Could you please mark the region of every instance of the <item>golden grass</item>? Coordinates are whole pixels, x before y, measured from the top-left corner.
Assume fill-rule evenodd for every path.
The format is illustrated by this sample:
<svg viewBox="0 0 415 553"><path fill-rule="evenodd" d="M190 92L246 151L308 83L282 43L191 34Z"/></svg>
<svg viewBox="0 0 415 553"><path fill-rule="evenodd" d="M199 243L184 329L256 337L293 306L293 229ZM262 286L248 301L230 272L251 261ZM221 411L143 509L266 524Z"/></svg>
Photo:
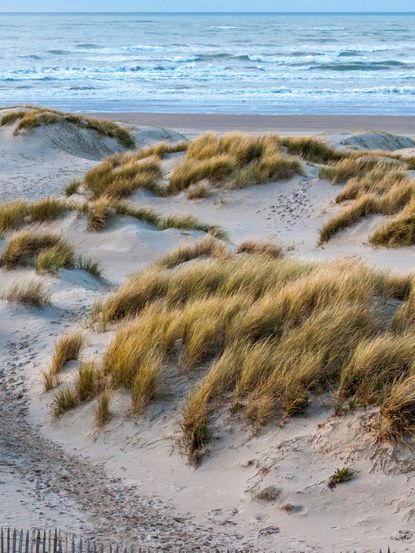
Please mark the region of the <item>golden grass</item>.
<svg viewBox="0 0 415 553"><path fill-rule="evenodd" d="M284 254L282 246L279 244L271 241L263 240L258 241L252 240L244 240L237 248L237 253L245 253L257 255L264 255L268 257L276 259L282 257Z"/></svg>
<svg viewBox="0 0 415 553"><path fill-rule="evenodd" d="M133 148L136 144L133 136L129 130L114 122L62 112L54 109L38 107L24 107L24 109L9 112L3 115L1 122L1 126L8 126L17 123L14 131L14 135L18 135L22 130L30 131L37 127L51 125L66 123L73 124L81 128L89 129L97 132L98 134L116 139L126 148Z"/></svg>
<svg viewBox="0 0 415 553"><path fill-rule="evenodd" d="M70 210L75 209L74 205L67 201L53 198L47 198L47 199L30 202L23 200L18 200L6 203L0 205L0 233L4 233L8 231L17 229L22 226L33 223L41 223L55 220L61 217Z"/></svg>
<svg viewBox="0 0 415 553"><path fill-rule="evenodd" d="M352 202L341 210L320 229L320 244L326 242L339 231L357 223L362 218L373 214L390 215L402 212L395 220L382 226L371 236L370 241L375 245L403 245L411 243L410 233L403 222L407 217L407 213L412 213L414 204L413 199L415 195L415 179L408 177L404 171L392 165L386 166L378 166L361 177L351 178L343 189L336 197L336 202L340 203L348 200ZM402 232L397 232L400 225ZM400 223L394 225L395 221Z"/></svg>
<svg viewBox="0 0 415 553"><path fill-rule="evenodd" d="M379 160L378 157L367 155L366 156L346 158L328 165L321 166L319 172L319 178L330 180L334 184L340 182L344 182L350 178L361 177L373 170L386 172L392 169L402 168L402 163L393 160L388 162Z"/></svg>
<svg viewBox="0 0 415 553"><path fill-rule="evenodd" d="M210 194L210 188L208 180L203 180L191 185L187 188L186 196L188 200L201 199L207 198Z"/></svg>
<svg viewBox="0 0 415 553"><path fill-rule="evenodd" d="M107 158L102 162L87 172L84 178L84 186L96 199L105 195L110 198L117 199L127 197L139 189L146 189L156 194L163 195L163 191L159 183L162 176L160 165L160 161L156 156L140 159L139 151L122 154L115 154Z"/></svg>
<svg viewBox="0 0 415 553"><path fill-rule="evenodd" d="M386 398L381 408L381 419L380 438L396 439L407 434L413 435L415 431L415 375L413 374L405 378L397 381Z"/></svg>
<svg viewBox="0 0 415 553"><path fill-rule="evenodd" d="M65 187L65 194L68 198L69 197L77 193L82 184L81 181L80 181L76 179L72 179Z"/></svg>
<svg viewBox="0 0 415 553"><path fill-rule="evenodd" d="M407 246L413 245L415 242L415 199L412 199L407 205L404 210L391 220L386 222L376 229L369 238L372 245L377 246L385 246L391 248Z"/></svg>
<svg viewBox="0 0 415 553"><path fill-rule="evenodd" d="M187 241L179 245L176 249L162 257L157 261L157 265L169 269L188 261L203 256L209 256L222 258L227 256L226 248L224 244L213 237L208 235L194 242Z"/></svg>
<svg viewBox="0 0 415 553"><path fill-rule="evenodd" d="M27 264L33 259L42 251L56 246L62 243L61 237L57 232L41 226L32 226L14 233L7 242L0 259L0 263L7 268L11 268L21 264Z"/></svg>
<svg viewBox="0 0 415 553"><path fill-rule="evenodd" d="M66 412L77 407L81 404L94 399L97 395L101 394L101 399L105 392L104 389L105 384L103 375L94 362L82 363L79 368L73 384L58 391L55 395L52 405L52 414L55 418L59 418ZM44 380L45 392L59 385L59 382L53 382L50 375L44 375ZM47 386L50 379L50 387ZM102 413L103 418L106 413Z"/></svg>
<svg viewBox="0 0 415 553"><path fill-rule="evenodd" d="M8 302L20 304L26 307L33 308L43 308L49 306L51 302L51 297L50 293L45 291L43 283L38 280L32 280L12 285L5 294L4 297Z"/></svg>
<svg viewBox="0 0 415 553"><path fill-rule="evenodd" d="M159 159L163 159L166 154L170 154L183 152L187 150L188 145L188 141L182 141L174 143L162 141L143 148L139 150L137 155L137 159L143 159L147 157L155 157Z"/></svg>
<svg viewBox="0 0 415 553"><path fill-rule="evenodd" d="M293 155L297 155L310 162L321 164L329 162L338 161L349 157L352 155L345 151L338 151L316 138L305 136L307 137L291 137L281 138L281 144L286 147L289 154Z"/></svg>
<svg viewBox="0 0 415 553"><path fill-rule="evenodd" d="M99 396L97 400L95 411L95 425L97 429L101 430L107 425L111 418L111 398L110 393L108 389L104 389L104 390Z"/></svg>
<svg viewBox="0 0 415 553"><path fill-rule="evenodd" d="M66 363L73 360L77 360L84 344L84 335L80 332L75 332L62 336L56 343L51 366L49 372L53 375L58 375Z"/></svg>
<svg viewBox="0 0 415 553"><path fill-rule="evenodd" d="M152 225L158 230L162 231L171 228L175 228L181 230L199 230L210 234L220 239L226 239L227 235L221 227L205 223L199 220L194 215L171 214L163 216L149 206L137 207L131 203L119 200L113 200L105 196L87 206L88 222L88 229L92 231L100 231L104 229L111 218L116 215L133 217L141 221Z"/></svg>
<svg viewBox="0 0 415 553"><path fill-rule="evenodd" d="M341 400L360 405L384 405L400 380L412 373L415 336L408 331L408 325L397 326L398 309L392 321L383 306L388 299L403 301L401 309L414 297L412 276L401 277L375 271L358 262L349 260L312 264L289 258L274 257L256 246L241 254L221 252L220 258L197 259L197 254L208 255L215 244L205 239L204 243L180 249L171 258L131 278L97 307L95 313L103 326L113 322L128 320L116 332L104 355L103 364L105 376L111 387L127 389L131 396L131 412L140 414L152 402L163 395L163 384L173 365L180 374L198 369L199 376L194 387L190 387L180 422L184 449L190 461L197 464L211 439L210 416L223 401L240 405L241 413L258 426L275 417L288 417L305 412L311 394L337 390ZM192 264L179 265L192 258Z"/></svg>
<svg viewBox="0 0 415 553"><path fill-rule="evenodd" d="M67 244L61 241L59 243L51 247L41 250L36 257L35 262L35 268L36 272L41 272L56 273L61 269L74 267L75 263L75 259L73 249Z"/></svg>
<svg viewBox="0 0 415 553"><path fill-rule="evenodd" d="M280 154L280 143L278 137L271 135L259 137L250 136L238 133L229 133L219 138L213 133L207 133L193 140L188 148L184 159L177 164L170 176L168 188L169 193L174 194L195 185L201 181L206 180L218 186L239 187L292 177L296 173L302 174L301 164L297 159Z"/></svg>

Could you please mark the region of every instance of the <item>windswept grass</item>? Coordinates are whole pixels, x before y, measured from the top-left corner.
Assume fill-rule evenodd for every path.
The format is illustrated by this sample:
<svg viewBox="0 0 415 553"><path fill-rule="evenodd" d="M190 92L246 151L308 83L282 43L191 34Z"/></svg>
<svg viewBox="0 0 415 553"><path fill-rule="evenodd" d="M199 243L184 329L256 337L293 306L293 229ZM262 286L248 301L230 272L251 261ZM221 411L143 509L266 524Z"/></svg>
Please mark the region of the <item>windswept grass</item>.
<svg viewBox="0 0 415 553"><path fill-rule="evenodd" d="M110 420L111 416L111 398L109 390L105 389L98 397L96 406L95 411L95 424L97 429L101 430L107 425Z"/></svg>
<svg viewBox="0 0 415 553"><path fill-rule="evenodd" d="M263 241L245 240L239 245L237 249L237 253L245 253L257 255L263 255L272 258L276 259L281 257L284 255L282 246L279 244L274 242L262 240Z"/></svg>
<svg viewBox="0 0 415 553"><path fill-rule="evenodd" d="M0 264L7 268L11 268L23 264L27 264L37 256L42 250L46 250L57 246L63 243L60 234L54 231L44 227L33 227L26 228L15 233L10 237L0 258Z"/></svg>
<svg viewBox="0 0 415 553"><path fill-rule="evenodd" d="M65 190L65 194L68 198L69 197L77 193L82 184L80 180L74 179L75 180L72 180L66 185Z"/></svg>
<svg viewBox="0 0 415 553"><path fill-rule="evenodd" d="M328 165L324 165L320 167L319 174L319 178L330 180L333 184L346 181L352 178L361 177L374 170L378 172L386 172L392 169L402 168L403 164L397 161L382 161L377 158L378 157L366 155L366 156L346 158Z"/></svg>
<svg viewBox="0 0 415 553"><path fill-rule="evenodd" d="M13 230L32 223L42 223L55 220L61 217L69 211L76 208L73 204L64 200L52 198L30 202L23 200L18 200L6 203L0 205L0 234Z"/></svg>
<svg viewBox="0 0 415 553"><path fill-rule="evenodd" d="M189 143L184 140L182 141L173 143L169 142L160 142L150 145L139 150L137 155L137 159L143 159L149 157L155 157L159 159L163 159L166 154L170 154L184 152L186 151Z"/></svg>
<svg viewBox="0 0 415 553"><path fill-rule="evenodd" d="M208 256L221 258L226 257L227 254L225 245L221 242L209 235L208 235L195 242L187 241L179 245L177 249L167 254L157 261L157 265L169 269L188 261L204 256Z"/></svg>
<svg viewBox="0 0 415 553"><path fill-rule="evenodd" d="M68 411L75 408L81 404L93 399L99 394L103 397L105 384L103 374L93 361L81 364L79 368L74 383L58 391L55 395L52 407L52 415L56 418L58 418ZM102 418L106 414L102 412Z"/></svg>
<svg viewBox="0 0 415 553"><path fill-rule="evenodd" d="M61 241L53 246L40 251L36 257L35 262L35 268L36 272L40 272L56 273L61 269L74 267L75 263L75 259L73 249L67 244Z"/></svg>
<svg viewBox="0 0 415 553"><path fill-rule="evenodd" d="M115 215L128 216L133 217L141 221L152 225L158 230L162 231L171 228L175 228L181 230L197 230L209 233L214 236L220 239L226 239L226 234L224 230L218 226L201 222L194 215L171 214L164 216L160 214L152 208L147 206L139 207L125 201L115 201L104 197L88 206L88 226L89 230L99 231L104 229L109 220Z"/></svg>
<svg viewBox="0 0 415 553"><path fill-rule="evenodd" d="M195 139L189 146L183 160L177 164L170 176L168 189L169 193L174 194L197 184L201 181L206 180L218 186L239 187L267 182L273 180L290 178L296 173L302 174L301 164L297 159L280 154L280 143L278 137L271 135L259 137L250 136L238 133L229 133L219 138L213 133L207 133Z"/></svg>
<svg viewBox="0 0 415 553"><path fill-rule="evenodd" d="M74 332L63 336L56 342L55 349L50 370L50 374L57 375L61 371L66 363L73 360L77 360L84 344L84 337L82 333L78 332Z"/></svg>
<svg viewBox="0 0 415 553"><path fill-rule="evenodd" d="M374 231L370 237L370 242L375 246L385 246L391 248L407 246L415 244L415 198L410 201L404 210L391 220L386 222Z"/></svg>
<svg viewBox="0 0 415 553"><path fill-rule="evenodd" d="M281 138L281 144L286 147L289 154L293 155L297 155L310 162L321 164L340 161L351 156L349 152L336 150L317 138L307 137L291 137Z"/></svg>
<svg viewBox="0 0 415 553"><path fill-rule="evenodd" d="M142 189L146 189L158 195L165 194L159 182L162 176L160 165L160 160L156 157L148 157L141 159L138 152L131 152L124 154L115 154L107 158L102 162L87 172L84 178L84 187L91 192L92 196L96 199L104 196L114 199L118 199L126 197L132 194L137 190Z"/></svg>
<svg viewBox="0 0 415 553"><path fill-rule="evenodd" d="M67 123L72 124L84 129L89 129L94 131L103 136L107 136L116 139L123 146L130 149L135 147L135 141L133 136L129 130L114 122L67 113L48 108L36 107L27 107L23 106L23 109L11 111L3 115L1 121L1 126L8 126L17 123L13 134L17 136L22 130L30 131L37 127Z"/></svg>
<svg viewBox="0 0 415 553"><path fill-rule="evenodd" d="M208 180L203 180L191 185L187 189L186 196L188 200L201 199L207 198L210 194L210 189Z"/></svg>
<svg viewBox="0 0 415 553"><path fill-rule="evenodd" d="M348 200L352 202L340 211L320 229L320 244L326 242L339 231L357 223L360 219L374 214L383 215L391 215L399 213L396 219L377 229L370 239L373 245L407 245L411 243L411 233L403 221L408 221L408 215L414 211L415 179L411 178L401 169L390 166L377 166L363 176L350 179L337 197L335 202L340 203Z"/></svg>
<svg viewBox="0 0 415 553"><path fill-rule="evenodd" d="M33 308L43 308L50 305L51 294L49 292L45 291L43 283L39 280L31 280L29 281L12 285L5 294L4 297L8 302L20 304L26 307Z"/></svg>
<svg viewBox="0 0 415 553"><path fill-rule="evenodd" d="M189 387L180 423L184 449L190 461L197 464L212 438L211 415L223 402L240 405L240 413L257 426L275 417L287 418L306 411L310 395L337 390L340 400L357 405L377 405L383 407L400 379L413 374L415 340L406 327L404 333L392 334L391 316L383 307L386 300L412 301L413 276L402 277L381 273L350 260L312 264L269 254L261 248L254 247L242 254L221 252L219 260L210 254L213 243L206 239L201 243L187 246L157 265L131 278L96 307L96 318L103 326L125 320L116 332L104 355L103 370L109 386L130 391L132 413L142 413L150 403L163 396L163 388L167 373L171 379L171 366L175 364L179 373L197 371L196 385ZM197 259L199 253L211 256L207 259ZM191 258L193 263L180 265Z"/></svg>

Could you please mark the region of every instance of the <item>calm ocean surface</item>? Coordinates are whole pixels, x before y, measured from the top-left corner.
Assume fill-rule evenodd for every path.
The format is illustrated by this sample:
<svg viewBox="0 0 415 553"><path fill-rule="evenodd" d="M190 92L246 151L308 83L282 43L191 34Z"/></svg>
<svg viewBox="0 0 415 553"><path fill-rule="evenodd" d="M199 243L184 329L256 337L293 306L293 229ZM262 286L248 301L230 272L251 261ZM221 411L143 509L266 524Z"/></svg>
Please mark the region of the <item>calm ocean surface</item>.
<svg viewBox="0 0 415 553"><path fill-rule="evenodd" d="M222 15L155 15L151 14L87 15L0 15L0 104L41 103L65 109L95 111L198 112L284 114L337 113L394 114L415 115L415 15Z"/></svg>

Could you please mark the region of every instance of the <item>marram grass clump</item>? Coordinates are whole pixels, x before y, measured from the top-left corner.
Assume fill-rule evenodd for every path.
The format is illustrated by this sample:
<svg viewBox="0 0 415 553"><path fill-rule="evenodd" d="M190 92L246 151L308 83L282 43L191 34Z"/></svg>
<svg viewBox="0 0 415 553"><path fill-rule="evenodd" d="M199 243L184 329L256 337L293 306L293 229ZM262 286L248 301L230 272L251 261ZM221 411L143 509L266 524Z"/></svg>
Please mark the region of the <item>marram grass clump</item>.
<svg viewBox="0 0 415 553"><path fill-rule="evenodd" d="M213 415L221 404L239 405L238 417L244 417L255 426L263 425L275 417L284 419L306 413L310 397L329 391L340 400L358 406L375 405L382 409L383 419L398 408L390 403L390 397L400 397L397 386L412 374L415 327L403 311L397 324L383 305L392 298L403 306L413 298L413 276L402 277L379 272L355 261L348 260L315 264L280 256L281 252L254 242L240 248L240 253L232 253L208 238L202 242L183 245L170 257L162 258L159 263L134 276L95 307L94 318L101 329L121 323L103 355L102 370L108 389L123 389L130 393L130 414L141 415L152 403L165 398L165 382L175 377L172 367L176 366L177 378L186 373L193 376L182 393L184 402L180 422L183 449L192 464L199 463L214 435ZM391 428L402 428L402 414L395 415Z"/></svg>
<svg viewBox="0 0 415 553"><path fill-rule="evenodd" d="M7 112L1 117L0 126L9 126L15 124L14 135L16 136L23 131L29 132L38 127L61 124L71 124L83 129L87 129L95 131L100 135L116 139L123 147L131 149L135 147L135 141L131 132L126 128L114 122L102 119L98 119L64 112L49 108L22 106L22 108Z"/></svg>

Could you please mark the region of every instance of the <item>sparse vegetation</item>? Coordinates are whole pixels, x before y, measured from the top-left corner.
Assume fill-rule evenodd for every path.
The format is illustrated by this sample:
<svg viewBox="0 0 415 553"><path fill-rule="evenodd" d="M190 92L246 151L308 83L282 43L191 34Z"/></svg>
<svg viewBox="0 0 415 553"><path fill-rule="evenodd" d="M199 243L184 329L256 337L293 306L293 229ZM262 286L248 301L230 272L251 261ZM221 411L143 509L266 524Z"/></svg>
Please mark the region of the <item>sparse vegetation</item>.
<svg viewBox="0 0 415 553"><path fill-rule="evenodd" d="M52 360L50 371L51 375L58 375L66 363L73 360L77 360L84 344L84 337L82 333L78 332L73 332L73 333L62 336L57 342L55 346L55 351Z"/></svg>
<svg viewBox="0 0 415 553"><path fill-rule="evenodd" d="M335 162L352 156L349 152L336 150L320 140L312 137L287 137L281 139L281 144L286 147L289 154L293 155L297 155L308 161L315 163L322 164L329 162Z"/></svg>
<svg viewBox="0 0 415 553"><path fill-rule="evenodd" d="M11 303L16 303L31 308L43 308L49 306L51 297L50 293L45 291L43 283L39 280L31 280L29 281L16 284L11 286L5 294L4 298Z"/></svg>
<svg viewBox="0 0 415 553"><path fill-rule="evenodd" d="M78 192L81 185L81 181L75 179L71 181L66 185L65 190L65 194L68 198L69 197L77 193Z"/></svg>
<svg viewBox="0 0 415 553"><path fill-rule="evenodd" d="M98 279L102 278L101 270L98 262L94 261L87 257L79 256L76 262L75 267L78 269L85 271L89 273L93 276Z"/></svg>
<svg viewBox="0 0 415 553"><path fill-rule="evenodd" d="M209 197L210 191L209 182L204 180L191 185L187 189L186 196L188 200L201 199Z"/></svg>
<svg viewBox="0 0 415 553"><path fill-rule="evenodd" d="M321 166L319 172L319 178L330 180L334 184L340 182L344 182L351 178L361 177L373 170L385 172L393 168L394 169L401 167L406 166L398 161L389 160L381 161L376 157L367 155L367 156L345 158L337 162L327 165Z"/></svg>
<svg viewBox="0 0 415 553"><path fill-rule="evenodd" d="M23 264L28 264L41 252L59 245L63 243L61 237L57 232L45 227L33 227L26 228L15 233L10 237L2 254L0 260L1 265L7 268L11 268Z"/></svg>
<svg viewBox="0 0 415 553"><path fill-rule="evenodd" d="M354 177L349 180L343 190L337 195L336 202L340 203L348 200L352 201L325 224L320 231L320 245L334 236L337 232L354 224L364 217L375 214L386 215L399 214L394 220L380 227L370 238L371 243L375 245L403 245L411 243L410 222L410 215L415 209L413 200L415 193L415 179L408 177L402 169L390 165L375 165L372 170L360 177Z"/></svg>
<svg viewBox="0 0 415 553"><path fill-rule="evenodd" d="M329 480L328 487L333 490L337 485L350 481L354 477L355 473L353 470L347 467L343 467L345 468L337 469L335 472L330 478Z"/></svg>
<svg viewBox="0 0 415 553"><path fill-rule="evenodd" d="M269 241L263 241L246 240L240 244L237 249L237 253L247 253L251 254L268 256L268 257L276 259L283 256L283 249L281 245L277 243Z"/></svg>
<svg viewBox="0 0 415 553"><path fill-rule="evenodd" d="M21 226L33 223L42 223L55 220L61 217L70 210L74 209L74 205L69 202L63 200L51 198L30 202L22 200L18 200L0 205L0 234L20 228Z"/></svg>
<svg viewBox="0 0 415 553"><path fill-rule="evenodd" d="M74 267L75 260L74 259L74 253L71 247L67 244L61 241L50 248L42 249L35 258L35 268L36 272L41 272L56 273L61 269Z"/></svg>
<svg viewBox="0 0 415 553"><path fill-rule="evenodd" d="M134 148L135 142L133 136L129 130L112 121L102 120L63 112L49 108L35 107L27 107L23 106L23 109L16 110L5 113L2 117L1 122L1 126L9 126L17 123L13 134L17 136L22 130L31 131L36 127L66 123L73 124L81 128L88 129L95 131L101 135L110 137L118 140L120 144L126 148Z"/></svg>
<svg viewBox="0 0 415 553"><path fill-rule="evenodd" d="M98 397L95 411L95 424L97 429L101 429L105 427L108 423L111 417L110 394L109 390L105 389Z"/></svg>
<svg viewBox="0 0 415 553"><path fill-rule="evenodd" d="M221 242L209 235L208 235L195 242L188 241L183 243L175 250L167 254L158 260L157 264L165 268L172 268L180 264L202 256L222 257L226 257L227 254L225 245Z"/></svg>

